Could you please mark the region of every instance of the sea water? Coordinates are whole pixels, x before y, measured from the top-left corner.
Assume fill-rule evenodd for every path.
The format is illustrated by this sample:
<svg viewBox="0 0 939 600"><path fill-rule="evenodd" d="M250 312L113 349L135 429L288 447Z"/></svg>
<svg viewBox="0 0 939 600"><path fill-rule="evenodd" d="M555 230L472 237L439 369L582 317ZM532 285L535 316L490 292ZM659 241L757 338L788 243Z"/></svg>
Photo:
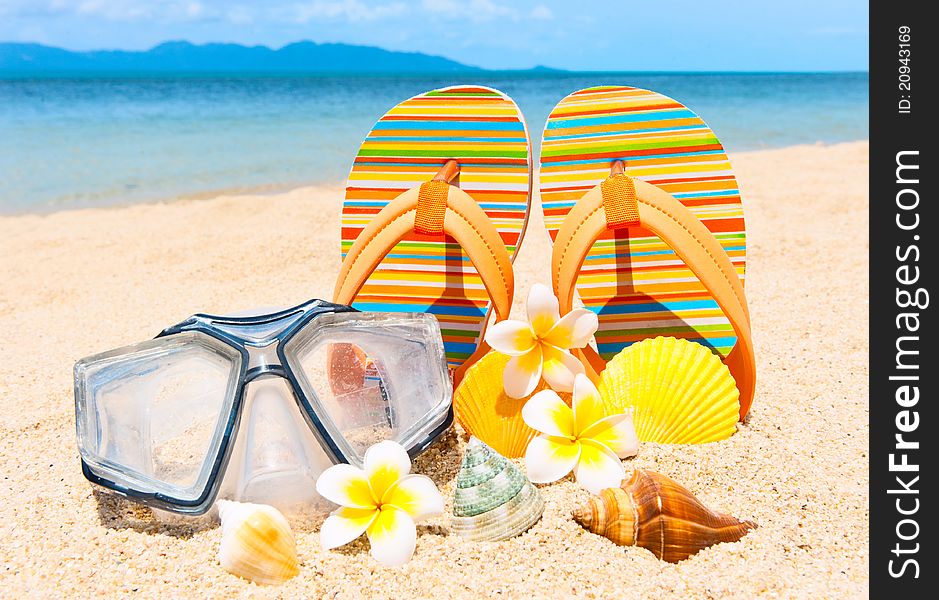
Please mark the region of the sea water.
<svg viewBox="0 0 939 600"><path fill-rule="evenodd" d="M363 137L381 114L399 101L429 89L456 84L479 84L496 87L513 97L525 113L536 156L544 123L552 107L567 93L597 84L624 84L656 90L683 102L706 119L730 152L811 143L861 140L868 137L868 74L720 74L582 73L559 72L376 76L294 75L150 75L0 76L0 213L45 212L70 208L132 203L237 190L275 190L314 183L343 181Z"/></svg>

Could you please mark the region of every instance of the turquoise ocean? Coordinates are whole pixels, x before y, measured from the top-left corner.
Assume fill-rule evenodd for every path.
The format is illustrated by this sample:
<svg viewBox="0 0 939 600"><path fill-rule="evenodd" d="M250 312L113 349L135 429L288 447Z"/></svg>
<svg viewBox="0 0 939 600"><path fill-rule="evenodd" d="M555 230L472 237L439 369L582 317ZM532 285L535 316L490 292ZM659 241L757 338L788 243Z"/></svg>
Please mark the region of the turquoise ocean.
<svg viewBox="0 0 939 600"><path fill-rule="evenodd" d="M868 75L864 73L815 74L543 73L491 73L484 74L371 76L263 75L89 75L56 77L20 74L15 77L0 75L0 213L48 212L72 208L124 204L227 191L274 191L297 186L344 179L361 140L378 117L397 102L429 89L456 84L480 84L498 88L514 98L525 114L536 156L545 119L556 102L571 91L600 84L624 84L656 90L687 104L708 122L730 152L812 143L830 143L868 139Z"/></svg>

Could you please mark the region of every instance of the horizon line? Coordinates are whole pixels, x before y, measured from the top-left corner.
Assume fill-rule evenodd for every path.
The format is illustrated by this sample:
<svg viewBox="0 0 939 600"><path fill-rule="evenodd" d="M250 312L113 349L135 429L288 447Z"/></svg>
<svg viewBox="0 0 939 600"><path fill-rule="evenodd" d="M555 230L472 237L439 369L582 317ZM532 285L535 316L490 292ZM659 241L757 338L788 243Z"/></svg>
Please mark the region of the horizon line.
<svg viewBox="0 0 939 600"><path fill-rule="evenodd" d="M334 76L346 74L365 75L390 75L419 77L441 75L514 73L538 75L578 75L582 74L605 75L775 75L869 75L869 70L747 70L611 70L563 69L550 67L546 68L540 65L535 67L494 69L479 67L470 68L465 71L365 71L361 70L349 71L297 70L231 70L161 69L157 68L130 70L58 69L37 68L32 70L23 69L6 70L0 65L0 74L8 75L16 73L25 74L47 73L54 74L112 75L126 74L172 75L177 74L208 75L239 74L246 75L291 76L320 75Z"/></svg>
<svg viewBox="0 0 939 600"><path fill-rule="evenodd" d="M611 70L607 69L569 69L540 64L529 67L511 68L487 68L465 63L450 57L413 50L396 50L369 44L352 44L345 42L318 42L308 38L291 41L278 46L227 41L194 42L184 39L166 39L145 49L105 48L78 50L36 41L12 41L0 40L0 44L29 44L62 50L74 53L107 52L131 52L142 53L149 52L165 44L183 43L196 47L212 45L232 45L247 48L264 48L276 52L294 44L309 43L316 45L338 45L362 48L372 48L391 53L412 54L444 59L465 67L470 71L489 73L525 73L535 71L563 73L616 74L733 74L741 75L782 74L869 74L869 69L775 70L730 69L726 70L670 69ZM204 74L225 73L260 74L274 75L281 74L306 75L342 73L341 71L261 70L203 71L197 70L149 69L122 71L113 70L71 69L59 70L39 68L32 72L63 73L82 72L86 74L101 73L161 73L165 74L178 73ZM453 74L453 71L422 71L413 75ZM353 71L359 74L393 74L387 71L361 71ZM12 69L8 71L0 65L0 73L17 71ZM408 74L412 72L404 71L397 74ZM21 68L20 73L30 72Z"/></svg>

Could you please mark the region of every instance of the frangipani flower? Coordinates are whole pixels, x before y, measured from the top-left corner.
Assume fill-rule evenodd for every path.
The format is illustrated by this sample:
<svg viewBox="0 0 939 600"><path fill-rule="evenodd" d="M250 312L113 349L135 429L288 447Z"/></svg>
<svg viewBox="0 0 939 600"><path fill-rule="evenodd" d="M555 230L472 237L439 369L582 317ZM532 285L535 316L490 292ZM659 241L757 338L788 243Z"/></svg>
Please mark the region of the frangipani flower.
<svg viewBox="0 0 939 600"><path fill-rule="evenodd" d="M577 482L596 495L605 488L617 487L624 478L625 471L620 459L635 455L638 449L638 441L630 414L605 415L604 405L596 388L586 375L578 374L574 382L572 408L567 406L553 390L543 390L527 401L522 410L523 421L542 435L532 439L527 448L525 459L529 478L534 483L550 483L558 480L573 470Z"/></svg>
<svg viewBox="0 0 939 600"><path fill-rule="evenodd" d="M394 441L382 441L370 447L364 457L364 470L347 464L334 465L322 473L316 483L317 493L340 506L324 522L320 532L321 545L328 550L347 544L366 532L370 543L372 556L385 566L399 566L405 564L413 554L416 544L416 529L415 522L443 512L444 500L432 480L422 475L409 475L410 460L404 448Z"/></svg>
<svg viewBox="0 0 939 600"><path fill-rule="evenodd" d="M575 374L584 373L584 366L568 351L572 348L584 348L598 328L598 320L595 314L583 308L574 309L561 318L559 312L559 302L548 287L542 284L534 284L531 289L527 301L527 314L528 322L507 320L496 323L487 330L485 340L495 351L511 356L502 376L506 395L515 398L522 398L532 393L542 377L552 389L562 392L572 391Z"/></svg>

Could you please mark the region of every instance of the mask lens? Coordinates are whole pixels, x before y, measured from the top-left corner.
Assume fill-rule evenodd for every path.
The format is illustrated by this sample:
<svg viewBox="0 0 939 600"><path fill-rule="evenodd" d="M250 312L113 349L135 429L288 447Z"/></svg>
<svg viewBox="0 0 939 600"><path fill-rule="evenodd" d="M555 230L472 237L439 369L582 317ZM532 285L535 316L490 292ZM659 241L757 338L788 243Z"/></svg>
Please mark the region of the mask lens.
<svg viewBox="0 0 939 600"><path fill-rule="evenodd" d="M321 416L325 410L325 415L357 455L364 456L364 451L371 445L379 441L396 438L396 433L402 429L402 424L389 401L387 387L375 359L357 345L349 343L318 344L305 354L300 362L304 373L310 382L314 382Z"/></svg>
<svg viewBox="0 0 939 600"><path fill-rule="evenodd" d="M97 474L122 486L146 493L160 493L185 501L196 501L205 489L231 412L242 361L238 351L202 333L187 332L153 340L84 359L75 368L78 436L81 454Z"/></svg>
<svg viewBox="0 0 939 600"><path fill-rule="evenodd" d="M319 316L285 345L285 355L315 413L336 443L352 461L361 463L366 449L376 442L389 439L397 441L407 448L426 442L428 436L447 419L451 396L451 386L438 325L430 315L400 315L376 313L339 313Z"/></svg>

